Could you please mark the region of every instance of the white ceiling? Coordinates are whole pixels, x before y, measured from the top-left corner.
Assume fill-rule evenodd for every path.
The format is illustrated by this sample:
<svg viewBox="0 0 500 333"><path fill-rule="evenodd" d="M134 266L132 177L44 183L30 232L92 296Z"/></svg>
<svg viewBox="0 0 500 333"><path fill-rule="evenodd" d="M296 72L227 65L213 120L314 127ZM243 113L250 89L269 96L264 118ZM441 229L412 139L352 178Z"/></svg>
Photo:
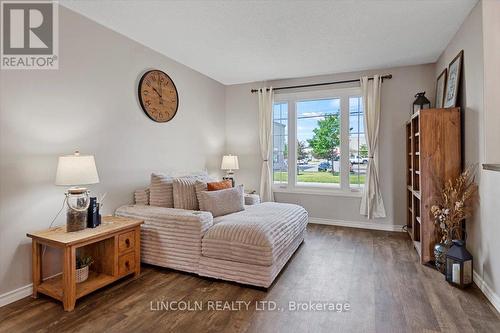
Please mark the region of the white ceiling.
<svg viewBox="0 0 500 333"><path fill-rule="evenodd" d="M435 62L475 4L478 0L441 0L407 1L403 0L315 1L109 1L72 1L62 0L61 4L135 40L224 84L233 84L282 78L296 77Z"/></svg>

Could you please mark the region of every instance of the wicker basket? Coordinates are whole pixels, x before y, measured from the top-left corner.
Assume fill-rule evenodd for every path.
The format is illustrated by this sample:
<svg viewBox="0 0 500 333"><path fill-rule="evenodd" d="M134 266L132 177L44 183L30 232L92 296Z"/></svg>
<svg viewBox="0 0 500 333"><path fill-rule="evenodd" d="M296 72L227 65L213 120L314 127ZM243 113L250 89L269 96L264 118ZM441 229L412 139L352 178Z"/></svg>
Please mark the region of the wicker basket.
<svg viewBox="0 0 500 333"><path fill-rule="evenodd" d="M89 266L85 266L85 267L78 269L76 269L76 283L80 283L86 281L88 278L89 270Z"/></svg>

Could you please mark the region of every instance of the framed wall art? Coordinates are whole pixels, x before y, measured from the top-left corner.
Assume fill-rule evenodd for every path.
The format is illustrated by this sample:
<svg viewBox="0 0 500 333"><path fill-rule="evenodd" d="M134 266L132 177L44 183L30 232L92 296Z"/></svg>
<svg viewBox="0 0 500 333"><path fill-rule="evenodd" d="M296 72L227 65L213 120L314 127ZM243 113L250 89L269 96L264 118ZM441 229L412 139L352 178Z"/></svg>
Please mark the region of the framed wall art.
<svg viewBox="0 0 500 333"><path fill-rule="evenodd" d="M461 70L463 58L463 49L452 61L449 65L448 70L447 76L444 102L443 107L446 108L451 107L455 107L456 105L459 89Z"/></svg>
<svg viewBox="0 0 500 333"><path fill-rule="evenodd" d="M444 104L445 93L447 78L447 68L445 68L437 78L436 91L435 104L435 108L442 108Z"/></svg>

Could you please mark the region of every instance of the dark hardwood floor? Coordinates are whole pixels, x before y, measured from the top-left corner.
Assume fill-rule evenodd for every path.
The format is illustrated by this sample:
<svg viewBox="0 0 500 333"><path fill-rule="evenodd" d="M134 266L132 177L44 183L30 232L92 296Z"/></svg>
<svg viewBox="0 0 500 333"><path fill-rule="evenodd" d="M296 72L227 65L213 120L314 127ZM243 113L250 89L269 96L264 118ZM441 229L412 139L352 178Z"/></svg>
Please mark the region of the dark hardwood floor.
<svg viewBox="0 0 500 333"><path fill-rule="evenodd" d="M407 234L328 226L310 225L306 241L298 250L272 287L267 291L199 277L153 266L145 266L139 279L125 279L85 297L78 301L74 312L64 312L60 303L43 296L38 299L25 298L0 309L0 332L228 332L477 332L500 332L500 316L476 287L464 291L449 286L437 271L419 264ZM344 312L324 311L290 311L289 302L324 302L349 303L350 309ZM178 301L178 306L201 304L202 310L192 311L154 310L170 301ZM227 302L234 308L218 311L208 309L209 304L216 305L215 301ZM271 308L275 304L283 310L269 311L261 310L266 305ZM248 311L243 302L250 302Z"/></svg>

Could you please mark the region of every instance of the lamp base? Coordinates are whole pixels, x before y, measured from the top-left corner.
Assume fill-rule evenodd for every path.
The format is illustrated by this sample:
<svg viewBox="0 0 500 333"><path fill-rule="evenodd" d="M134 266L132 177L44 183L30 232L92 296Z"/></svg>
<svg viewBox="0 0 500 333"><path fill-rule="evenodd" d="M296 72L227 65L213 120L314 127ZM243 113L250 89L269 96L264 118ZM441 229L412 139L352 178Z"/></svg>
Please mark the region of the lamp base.
<svg viewBox="0 0 500 333"><path fill-rule="evenodd" d="M233 176L232 175L228 175L226 176L221 179L226 180L231 180L232 184L232 187L235 187L235 181Z"/></svg>
<svg viewBox="0 0 500 333"><path fill-rule="evenodd" d="M87 211L79 211L71 209L67 209L67 213L66 232L72 232L79 231L87 228Z"/></svg>
<svg viewBox="0 0 500 333"><path fill-rule="evenodd" d="M90 201L90 192L85 188L81 188L73 187L68 190L66 194L67 212L67 219L66 228L67 232L72 232L82 230L87 227L87 221L88 209Z"/></svg>

